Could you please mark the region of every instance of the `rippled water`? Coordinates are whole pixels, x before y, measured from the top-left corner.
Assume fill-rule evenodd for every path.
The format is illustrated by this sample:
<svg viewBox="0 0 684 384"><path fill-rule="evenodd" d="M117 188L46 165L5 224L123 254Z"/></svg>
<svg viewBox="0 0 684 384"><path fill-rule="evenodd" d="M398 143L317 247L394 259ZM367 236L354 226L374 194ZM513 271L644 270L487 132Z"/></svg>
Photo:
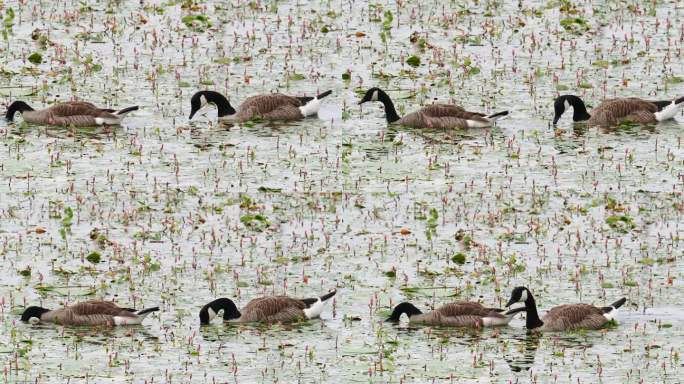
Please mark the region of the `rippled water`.
<svg viewBox="0 0 684 384"><path fill-rule="evenodd" d="M592 106L605 97L626 96L666 99L682 95L682 4L675 2L411 2L124 2L4 2L7 37L2 48L0 88L4 103L20 98L37 108L57 100L82 99L101 105L142 107L113 129L57 129L0 121L0 255L2 259L0 345L4 382L491 382L679 382L682 371L682 226L684 157L681 122L603 130L573 125L565 115L557 130L550 126L553 99L559 92L579 94ZM522 317L503 329L475 331L384 324L392 305L408 299L424 310L452 300L479 300L488 305L503 305L516 285L530 286L542 311L558 304L580 301L600 305L628 296L614 329L536 336L526 335ZM189 97L200 88L222 91L236 105L249 95L274 91L305 96L332 88L319 117L295 123L228 126L216 123L216 111L208 109L188 123ZM313 297L337 286L338 294L319 320L296 326L199 326L198 308L215 297L232 297L241 305L264 293ZM510 111L493 129L450 132L387 127L380 104L356 105L361 91L374 85L387 89L402 114L434 99L485 112ZM112 299L126 306L163 308L139 327L95 330L20 323L18 315L28 303L52 308L90 298ZM248 216L259 213L267 220L245 227ZM211 27L199 18L192 24L187 15L207 15ZM405 63L413 54L422 60L417 68ZM33 52L41 53L42 64L27 61ZM99 264L87 260L94 251L102 256ZM451 260L459 252L466 256L463 265Z"/></svg>

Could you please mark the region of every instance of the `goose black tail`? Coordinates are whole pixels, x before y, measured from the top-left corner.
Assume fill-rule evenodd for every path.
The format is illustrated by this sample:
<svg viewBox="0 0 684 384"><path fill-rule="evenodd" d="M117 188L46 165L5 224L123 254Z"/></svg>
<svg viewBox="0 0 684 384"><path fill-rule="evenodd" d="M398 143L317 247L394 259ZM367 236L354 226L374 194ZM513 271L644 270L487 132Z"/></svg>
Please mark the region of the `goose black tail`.
<svg viewBox="0 0 684 384"><path fill-rule="evenodd" d="M122 115L139 109L139 107L137 106L133 106L131 107L125 108L120 110L115 113L118 115Z"/></svg>
<svg viewBox="0 0 684 384"><path fill-rule="evenodd" d="M650 102L654 104L658 107L658 111L661 111L666 107L672 104L673 100L661 100L657 101L652 101ZM680 98L674 100L674 103L676 105L684 102L684 97L680 97Z"/></svg>
<svg viewBox="0 0 684 384"><path fill-rule="evenodd" d="M618 309L619 308L625 303L627 299L623 297L609 306L610 307L603 307L602 309L604 313L608 313Z"/></svg>
<svg viewBox="0 0 684 384"><path fill-rule="evenodd" d="M307 308L314 304L319 300L324 301L328 300L336 294L336 290L332 290L332 291L324 295L317 298L311 298L301 299L307 306Z"/></svg>
<svg viewBox="0 0 684 384"><path fill-rule="evenodd" d="M141 316L143 316L153 312L159 311L159 307L150 307L152 308L147 308L136 312L136 315Z"/></svg>
<svg viewBox="0 0 684 384"><path fill-rule="evenodd" d="M329 299L335 295L336 294L336 290L333 290L328 293L324 295L320 296L320 300L323 301L325 301Z"/></svg>
<svg viewBox="0 0 684 384"><path fill-rule="evenodd" d="M316 98L317 99L319 100L328 96L332 93L332 90L329 90L317 95Z"/></svg>
<svg viewBox="0 0 684 384"><path fill-rule="evenodd" d="M504 111L500 112L487 116L487 119L494 120L495 120L501 117L505 116L509 114L509 111Z"/></svg>

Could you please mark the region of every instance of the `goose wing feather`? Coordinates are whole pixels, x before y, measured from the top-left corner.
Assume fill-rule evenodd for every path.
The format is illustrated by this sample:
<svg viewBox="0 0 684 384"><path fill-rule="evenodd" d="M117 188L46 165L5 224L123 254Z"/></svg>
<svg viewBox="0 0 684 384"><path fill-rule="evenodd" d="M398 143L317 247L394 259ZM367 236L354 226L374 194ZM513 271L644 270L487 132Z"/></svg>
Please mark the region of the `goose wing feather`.
<svg viewBox="0 0 684 384"><path fill-rule="evenodd" d="M485 115L481 113L473 112L468 111L458 105L442 104L433 104L423 107L420 111L427 116L435 118L444 117L455 117L463 119L476 120L486 122Z"/></svg>
<svg viewBox="0 0 684 384"><path fill-rule="evenodd" d="M553 308L543 317L544 328L551 331L555 330L560 331L565 330L588 329L595 329L599 328L605 324L607 320L603 315L602 309L588 304L565 304Z"/></svg>
<svg viewBox="0 0 684 384"><path fill-rule="evenodd" d="M452 317L457 316L464 316L493 317L504 317L500 312L494 309L487 308L478 303L472 302L460 302L458 303L452 303L446 304L436 309L442 316Z"/></svg>
<svg viewBox="0 0 684 384"><path fill-rule="evenodd" d="M305 318L303 310L307 307L303 301L284 296L272 296L254 299L247 304L241 311L242 315L239 321L248 322L285 322L294 321Z"/></svg>

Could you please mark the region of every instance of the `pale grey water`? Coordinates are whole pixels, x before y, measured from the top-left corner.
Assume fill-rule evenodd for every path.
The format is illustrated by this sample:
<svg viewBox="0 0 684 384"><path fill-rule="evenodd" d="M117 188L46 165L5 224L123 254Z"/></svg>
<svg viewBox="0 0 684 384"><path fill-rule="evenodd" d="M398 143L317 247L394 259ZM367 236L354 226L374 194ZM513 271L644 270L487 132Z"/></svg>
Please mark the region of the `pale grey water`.
<svg viewBox="0 0 684 384"><path fill-rule="evenodd" d="M609 131L572 126L566 115L556 131L549 124L558 83L595 106L604 96L639 96L658 100L682 95L682 3L580 2L561 12L561 2L336 2L208 2L189 8L178 2L4 2L16 12L0 61L3 100L7 103L19 96L35 107L74 97L112 106L141 105L141 109L114 130L66 130L0 122L0 255L2 259L0 345L4 382L372 382L678 382L683 369L680 357L684 295L682 281L682 125L678 121ZM605 331L547 335L539 339L526 336L522 317L506 328L477 332L383 324L391 305L408 299L423 309L451 300L474 299L492 305L504 305L512 288L523 283L533 289L541 310L566 302L609 303L624 295L630 299L618 316L619 327ZM224 92L235 104L251 94L274 91L309 95L332 88L319 118L291 124L227 127L216 123L213 109L188 122L190 95L204 87ZM242 304L262 294L316 295L334 287L340 292L318 321L295 327L235 327L216 323L200 329L196 312L213 297L228 296ZM512 111L493 129L450 132L387 128L380 104L356 105L359 90L373 86L386 88L403 114L434 98L485 112ZM90 298L114 299L125 306L160 306L163 310L139 327L99 330L24 325L17 320L26 303L54 307ZM577 17L587 20L590 31L578 37L562 29L558 18ZM209 15L210 29L191 31L180 19L189 14ZM260 212L271 225L247 229L239 218ZM611 228L607 218L630 217L634 226ZM409 40L413 31L426 40L424 51ZM95 227L111 242L96 242L88 236ZM35 30L52 42L43 47L30 37ZM44 62L36 67L25 58L40 51ZM413 54L422 58L418 68L401 63ZM85 260L93 250L103 255L101 264ZM459 251L467 257L463 266L449 261ZM74 211L70 226L64 222L67 207ZM396 279L385 274L396 268Z"/></svg>

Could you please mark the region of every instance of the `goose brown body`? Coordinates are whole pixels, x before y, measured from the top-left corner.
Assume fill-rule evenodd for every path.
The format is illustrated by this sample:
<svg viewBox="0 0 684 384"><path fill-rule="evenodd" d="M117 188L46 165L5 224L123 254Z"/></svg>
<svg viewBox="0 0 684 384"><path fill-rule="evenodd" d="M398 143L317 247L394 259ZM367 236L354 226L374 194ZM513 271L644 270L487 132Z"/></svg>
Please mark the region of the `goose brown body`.
<svg viewBox="0 0 684 384"><path fill-rule="evenodd" d="M608 321L602 308L587 304L577 303L579 304L567 304L554 307L545 314L542 318L544 325L538 330L543 331L559 331L585 329L599 329Z"/></svg>
<svg viewBox="0 0 684 384"><path fill-rule="evenodd" d="M483 326L483 319L486 317L498 318L504 321L505 317L500 309L487 308L478 303L470 302L461 302L459 303L451 303L443 305L432 311L422 314L410 317L410 322L431 325L438 325L460 327L479 327Z"/></svg>
<svg viewBox="0 0 684 384"><path fill-rule="evenodd" d="M569 331L583 329L598 329L614 318L616 311L626 302L626 298L622 298L610 305L605 307L598 307L591 305L582 303L572 304L564 304L552 308L541 318L539 317L535 299L527 287L517 287L511 292L511 297L507 305L508 306L518 302L524 302L527 315L526 320L526 326L529 330L538 331Z"/></svg>
<svg viewBox="0 0 684 384"><path fill-rule="evenodd" d="M592 110L591 117L587 122L588 125L610 126L618 125L623 122L629 122L641 124L652 124L658 122L655 113L660 110L658 106L652 102L647 101L637 98L618 98L606 100L597 107Z"/></svg>
<svg viewBox="0 0 684 384"><path fill-rule="evenodd" d="M400 125L417 128L463 129L469 128L473 121L482 123L484 125L490 125L489 120L481 113L467 111L463 108L457 105L441 104L434 104L422 108L419 110L405 115L394 123Z"/></svg>
<svg viewBox="0 0 684 384"><path fill-rule="evenodd" d="M195 93L191 99L191 108L190 119L203 107L208 104L214 104L218 109L218 116L220 120L242 123L257 119L269 121L290 121L303 119L308 116L317 114L321 104L320 100L333 92L328 90L314 97L302 97L290 96L278 93L257 95L249 97L243 101L236 111L222 94L214 91L200 91Z"/></svg>
<svg viewBox="0 0 684 384"><path fill-rule="evenodd" d="M434 104L423 107L418 110L401 117L397 113L394 105L388 94L377 87L368 89L359 104L361 104L371 101L377 101L382 102L385 108L386 119L389 124L393 124L416 128L458 129L475 128L483 128L488 127L499 118L508 114L508 110L497 113L488 116L482 113L468 111L459 106L450 104Z"/></svg>
<svg viewBox="0 0 684 384"><path fill-rule="evenodd" d="M157 307L151 308L137 312L133 309L119 307L114 302L96 300L92 300L75 304L62 308L54 310L46 310L37 316L24 315L26 322L32 317L36 317L42 322L49 322L63 325L82 326L86 325L97 326L109 326L131 324L139 324L146 315L157 310Z"/></svg>
<svg viewBox="0 0 684 384"><path fill-rule="evenodd" d="M284 296L272 296L254 299L242 308L241 313L240 322L264 322L269 323L302 321L307 318L303 310L308 307L304 301Z"/></svg>
<svg viewBox="0 0 684 384"><path fill-rule="evenodd" d="M282 323L295 322L319 317L323 307L323 303L335 295L336 291L335 290L316 298L299 299L286 296L269 296L257 298L252 300L239 311L232 300L225 298L219 298L205 305L200 311L199 315L201 324L207 324L223 310L223 319L226 321L244 323L260 322L265 323Z"/></svg>
<svg viewBox="0 0 684 384"><path fill-rule="evenodd" d="M396 306L387 321L399 321L402 314L407 314L409 318L409 322L433 326L444 326L477 328L489 326L505 325L508 324L515 314L524 310L524 308L520 308L505 312L501 309L495 308L489 308L475 302L461 302L444 304L432 311L423 313L417 308L413 304L404 302Z"/></svg>
<svg viewBox="0 0 684 384"><path fill-rule="evenodd" d="M20 111L25 122L37 124L59 126L70 126L81 127L103 125L103 124L114 125L119 124L125 114L133 110L137 110L137 107L132 107L119 111L108 109L99 108L89 102L77 101L57 104L41 110L28 110Z"/></svg>
<svg viewBox="0 0 684 384"><path fill-rule="evenodd" d="M280 94L269 94L267 95L259 95L248 97L239 107L235 116L235 120L240 123L254 119L286 121L299 120L305 117L299 108L305 105L301 100L296 97Z"/></svg>
<svg viewBox="0 0 684 384"><path fill-rule="evenodd" d="M673 100L655 101L649 101L634 97L607 99L600 104L589 113L582 99L574 95L563 95L555 99L554 106L555 113L553 123L556 124L567 108L573 107L573 122L586 121L588 125L608 127L619 125L623 123L652 124L673 118L684 106L684 97Z"/></svg>

